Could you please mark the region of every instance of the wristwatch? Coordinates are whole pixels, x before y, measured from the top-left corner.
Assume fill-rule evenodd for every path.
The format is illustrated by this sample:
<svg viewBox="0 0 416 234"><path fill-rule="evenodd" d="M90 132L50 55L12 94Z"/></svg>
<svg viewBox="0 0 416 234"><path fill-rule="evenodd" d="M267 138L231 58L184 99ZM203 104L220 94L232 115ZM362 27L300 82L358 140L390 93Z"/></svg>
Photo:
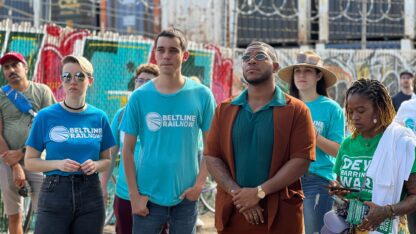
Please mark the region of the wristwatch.
<svg viewBox="0 0 416 234"><path fill-rule="evenodd" d="M257 193L257 197L261 199L265 198L266 195L262 187L261 186L260 184L257 188L258 189Z"/></svg>

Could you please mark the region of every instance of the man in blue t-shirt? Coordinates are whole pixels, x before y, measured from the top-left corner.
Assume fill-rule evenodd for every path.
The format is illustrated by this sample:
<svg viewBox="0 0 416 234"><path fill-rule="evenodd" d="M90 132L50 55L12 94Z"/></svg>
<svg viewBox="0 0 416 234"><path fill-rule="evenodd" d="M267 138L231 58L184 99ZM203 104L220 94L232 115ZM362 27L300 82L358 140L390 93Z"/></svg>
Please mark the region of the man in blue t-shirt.
<svg viewBox="0 0 416 234"><path fill-rule="evenodd" d="M204 136L209 128L215 110L215 101L210 89L182 75L181 70L182 62L187 60L189 54L186 48L187 42L182 32L174 28L170 28L159 33L155 41L155 55L157 64L160 70L160 75L134 92L128 102L120 128L125 133L124 144L122 152L133 216L133 233L159 233L166 222L170 224L169 228L171 233L196 233L195 225L197 214L196 202L203 188L208 173L203 159L198 173L198 135L201 130ZM141 151L138 164L134 164L134 153L137 137L140 136Z"/></svg>

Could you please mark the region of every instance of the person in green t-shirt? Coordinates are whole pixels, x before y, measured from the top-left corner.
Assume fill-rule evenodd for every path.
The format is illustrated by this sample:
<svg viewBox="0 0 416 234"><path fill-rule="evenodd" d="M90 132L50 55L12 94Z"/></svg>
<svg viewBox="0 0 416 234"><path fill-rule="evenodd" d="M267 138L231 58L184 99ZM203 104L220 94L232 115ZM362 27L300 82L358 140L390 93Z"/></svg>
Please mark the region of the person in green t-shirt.
<svg viewBox="0 0 416 234"><path fill-rule="evenodd" d="M354 82L348 90L346 96L346 116L348 125L352 131L352 135L347 138L342 142L333 171L337 174L337 181L332 181L331 186L357 189L360 192L352 192L345 190L330 190L330 195L337 195L343 197L348 200L355 199L359 199L369 206L369 211L357 228L365 233L368 231L376 230L383 221L400 215L399 233L408 233L407 222L404 215L413 212L416 208L416 165L414 163L408 180L404 182L404 190L408 194L398 203L384 206L380 206L372 202L373 181L365 175L370 165L377 147L382 136L387 127L392 123L395 113L392 102L387 90L383 84L376 80L361 79Z"/></svg>

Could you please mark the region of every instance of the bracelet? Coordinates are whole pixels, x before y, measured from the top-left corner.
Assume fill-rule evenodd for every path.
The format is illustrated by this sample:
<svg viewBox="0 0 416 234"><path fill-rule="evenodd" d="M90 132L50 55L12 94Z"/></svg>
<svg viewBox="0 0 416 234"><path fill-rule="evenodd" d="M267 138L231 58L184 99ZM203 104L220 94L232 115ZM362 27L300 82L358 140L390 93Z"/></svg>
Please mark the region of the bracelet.
<svg viewBox="0 0 416 234"><path fill-rule="evenodd" d="M387 205L387 206L390 210L391 214L391 218L395 217L396 216L398 215L396 214L393 206L394 205Z"/></svg>

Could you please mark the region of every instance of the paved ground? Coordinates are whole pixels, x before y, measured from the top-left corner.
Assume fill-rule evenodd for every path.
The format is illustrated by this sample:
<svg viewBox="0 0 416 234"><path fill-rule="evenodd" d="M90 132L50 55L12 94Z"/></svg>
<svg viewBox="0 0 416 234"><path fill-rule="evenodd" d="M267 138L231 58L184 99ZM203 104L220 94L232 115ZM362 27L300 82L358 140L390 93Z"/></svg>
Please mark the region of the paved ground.
<svg viewBox="0 0 416 234"><path fill-rule="evenodd" d="M214 224L214 214L212 213L206 213L200 217L204 223L204 226L196 231L199 234L211 234L218 233L215 231ZM104 234L115 234L114 226L111 225L107 225L104 230Z"/></svg>

